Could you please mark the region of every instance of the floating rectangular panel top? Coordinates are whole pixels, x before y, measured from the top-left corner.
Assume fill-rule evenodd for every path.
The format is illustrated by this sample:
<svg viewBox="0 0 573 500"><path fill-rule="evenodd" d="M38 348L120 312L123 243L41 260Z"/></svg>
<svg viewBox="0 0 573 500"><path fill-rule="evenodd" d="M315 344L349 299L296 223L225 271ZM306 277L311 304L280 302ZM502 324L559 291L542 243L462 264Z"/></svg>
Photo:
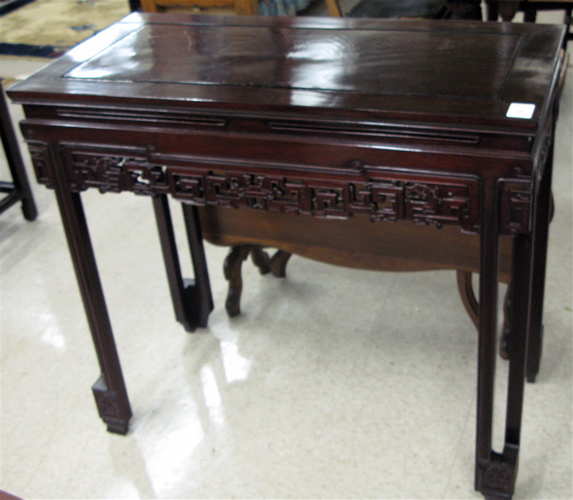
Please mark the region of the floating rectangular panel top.
<svg viewBox="0 0 573 500"><path fill-rule="evenodd" d="M166 101L214 107L231 104L246 109L285 107L360 112L444 121L462 121L466 123L515 123L528 128L523 116L506 116L512 103L525 103L533 110L528 120L534 124L542 109L558 62L554 55L563 37L563 28L551 26L445 21L414 21L314 18L275 18L228 16L185 16L132 14L74 49L50 67L16 88L13 97L22 101L32 97L52 100L65 93L69 102L78 96L138 102Z"/></svg>

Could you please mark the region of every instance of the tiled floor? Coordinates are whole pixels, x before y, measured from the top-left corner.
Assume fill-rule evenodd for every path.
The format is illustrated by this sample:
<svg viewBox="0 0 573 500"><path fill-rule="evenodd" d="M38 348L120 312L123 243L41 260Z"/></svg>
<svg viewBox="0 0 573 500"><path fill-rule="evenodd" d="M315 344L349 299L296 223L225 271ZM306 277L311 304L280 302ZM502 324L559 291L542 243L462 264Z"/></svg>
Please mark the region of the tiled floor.
<svg viewBox="0 0 573 500"><path fill-rule="evenodd" d="M226 249L206 247L216 307L207 330L189 335L174 321L149 199L125 195L86 193L84 200L134 412L131 430L126 437L108 434L97 416L90 386L99 375L53 193L33 183L41 217L33 223L26 222L17 207L0 215L1 265L1 488L26 499L235 498L379 498L458 499L481 498L473 489L476 334L458 299L453 271L404 274L366 272L336 268L293 257L285 281L259 275L250 264L244 266L245 286L242 317L230 320L223 310L226 287L221 268ZM546 339L541 373L536 384L527 386L522 449L516 499L572 499L573 350L572 345L572 257L573 71L571 67L562 100L557 140L554 187L556 214L552 224L545 312ZM29 74L32 63L1 60L3 73ZM503 411L505 362L499 361L498 414Z"/></svg>

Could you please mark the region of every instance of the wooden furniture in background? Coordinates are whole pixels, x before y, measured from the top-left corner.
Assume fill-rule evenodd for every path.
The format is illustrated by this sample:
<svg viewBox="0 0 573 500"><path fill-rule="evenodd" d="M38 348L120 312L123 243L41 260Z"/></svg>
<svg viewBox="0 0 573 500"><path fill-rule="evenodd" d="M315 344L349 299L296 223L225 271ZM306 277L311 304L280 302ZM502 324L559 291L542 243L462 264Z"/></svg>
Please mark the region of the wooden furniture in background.
<svg viewBox="0 0 573 500"><path fill-rule="evenodd" d="M152 13L159 12L170 7L200 7L209 8L213 7L234 8L235 13L239 15L254 15L258 13L257 0L141 0L141 5L143 12Z"/></svg>
<svg viewBox="0 0 573 500"><path fill-rule="evenodd" d="M497 21L499 17L506 22L511 22L518 11L524 12L524 22L536 22L538 12L546 10L560 10L564 11L563 23L567 28L567 34L564 43L566 49L567 41L573 39L573 33L571 32L572 18L573 0L537 0L533 1L527 0L486 0L487 8L487 19L491 21Z"/></svg>
<svg viewBox="0 0 573 500"><path fill-rule="evenodd" d="M152 13L159 12L170 7L203 7L207 8L216 7L234 8L235 13L239 15L255 15L259 14L258 0L141 0L141 5L143 12ZM335 17L343 17L337 0L324 0L330 16Z"/></svg>
<svg viewBox="0 0 573 500"><path fill-rule="evenodd" d="M37 218L37 210L36 206L26 172L24 163L12 123L10 114L2 86L0 80L0 135L6 160L8 166L12 177L12 181L0 181L0 192L3 196L0 200L0 214L15 204L21 202L21 207L24 217L31 222Z"/></svg>
<svg viewBox="0 0 573 500"><path fill-rule="evenodd" d="M511 499L516 482L528 350L540 357L540 333L533 318L541 313L550 201L553 141L560 87L567 66L562 48L564 27L458 21L401 21L318 18L273 18L258 16L131 15L83 43L9 92L24 108L26 118L22 125L39 181L55 190L102 373L93 388L100 415L112 432L127 433L131 410L81 200L82 191L129 192L149 196L153 203L177 319L189 330L206 326L213 305L202 242L204 236L221 244L267 244L329 262L375 268L382 265L459 268L479 271L477 430L474 486L488 498ZM499 279L502 273L509 273L511 296L509 315L509 367L504 445L498 452L492 448ZM168 205L168 196L182 201L195 273L193 283L182 279ZM240 209L250 218L245 228L225 227L225 214Z"/></svg>

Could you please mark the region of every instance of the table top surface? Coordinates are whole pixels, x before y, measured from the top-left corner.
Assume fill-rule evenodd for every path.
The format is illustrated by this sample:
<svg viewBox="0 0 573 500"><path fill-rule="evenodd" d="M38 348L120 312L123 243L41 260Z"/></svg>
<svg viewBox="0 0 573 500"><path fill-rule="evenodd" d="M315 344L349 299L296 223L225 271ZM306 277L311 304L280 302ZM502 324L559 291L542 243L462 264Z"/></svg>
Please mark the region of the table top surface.
<svg viewBox="0 0 573 500"><path fill-rule="evenodd" d="M270 109L295 113L398 119L499 126L512 129L534 129L555 85L563 28L555 26L449 21L406 21L320 18L273 18L250 16L196 16L161 14L153 15L134 13L78 46L47 68L11 89L10 96L17 102L43 104L66 102L168 106L259 111ZM513 117L512 102L531 105L516 112L524 116Z"/></svg>

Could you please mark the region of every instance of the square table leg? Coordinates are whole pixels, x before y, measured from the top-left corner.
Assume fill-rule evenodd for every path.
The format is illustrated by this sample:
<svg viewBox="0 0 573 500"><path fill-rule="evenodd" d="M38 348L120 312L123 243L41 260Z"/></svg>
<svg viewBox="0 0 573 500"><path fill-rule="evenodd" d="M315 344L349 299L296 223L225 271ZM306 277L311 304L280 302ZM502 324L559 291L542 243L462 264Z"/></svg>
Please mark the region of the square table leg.
<svg viewBox="0 0 573 500"><path fill-rule="evenodd" d="M528 382L534 382L540 370L543 338L543 326L542 322L545 284L547 252L550 221L552 217L553 205L551 191L554 144L553 133L543 171L543 175L540 181L534 216L533 274L531 287L535 296L531 298L531 313L528 346L526 375Z"/></svg>
<svg viewBox="0 0 573 500"><path fill-rule="evenodd" d="M498 488L495 463L493 462L492 437L494 406L494 387L495 379L497 318L498 314L499 227L497 187L495 181L489 181L484 187L481 201L480 232L480 269L478 331L478 376L475 471L475 488L487 497L495 498Z"/></svg>
<svg viewBox="0 0 573 500"><path fill-rule="evenodd" d="M102 286L98 271L80 194L72 191L68 185L65 168L57 163L61 158L54 151L52 155L56 162L56 166L53 170L54 187L78 282L101 371L101 375L92 388L100 416L107 425L108 431L126 435L132 414L113 334Z"/></svg>
<svg viewBox="0 0 573 500"><path fill-rule="evenodd" d="M509 365L504 447L501 453L492 450L493 399L495 372L495 338L497 314L497 282L493 280L497 275L497 252L491 250L498 247L495 236L496 224L496 214L492 213L482 228L482 257L480 281L480 330L478 403L476 453L476 489L482 492L487 499L509 499L513 496L517 474L523 406L525 378L527 365L528 336L531 324L533 272L535 232L515 235L513 239L513 246L511 280L511 306L509 310L509 334L508 343Z"/></svg>
<svg viewBox="0 0 573 500"><path fill-rule="evenodd" d="M168 199L167 195L154 195L153 202L159 235L171 294L176 318L189 332L193 332L196 328L206 328L209 315L213 308L213 303L197 207L183 203L183 212L187 236L191 254L195 279L184 279L182 275Z"/></svg>

